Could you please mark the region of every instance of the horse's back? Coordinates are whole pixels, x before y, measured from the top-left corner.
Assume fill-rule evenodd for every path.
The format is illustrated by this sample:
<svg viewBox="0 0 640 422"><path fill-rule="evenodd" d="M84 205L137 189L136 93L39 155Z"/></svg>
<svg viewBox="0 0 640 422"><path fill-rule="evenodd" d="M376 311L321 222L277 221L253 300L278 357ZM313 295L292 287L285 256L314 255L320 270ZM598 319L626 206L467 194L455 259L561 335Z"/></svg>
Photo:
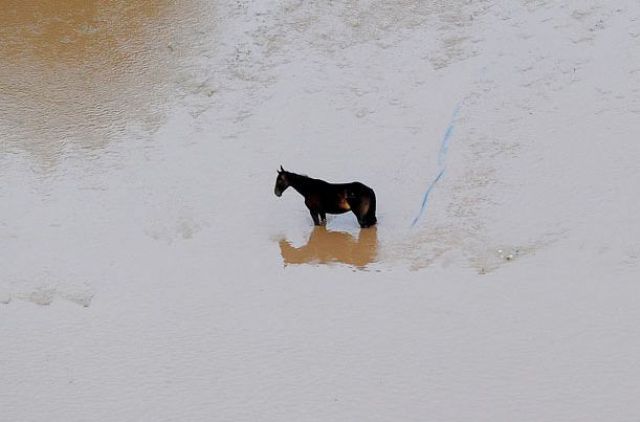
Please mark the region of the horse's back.
<svg viewBox="0 0 640 422"><path fill-rule="evenodd" d="M372 188L360 182L352 182L345 185L347 189L348 193L354 196L363 196L361 195L369 196L375 198L375 194Z"/></svg>

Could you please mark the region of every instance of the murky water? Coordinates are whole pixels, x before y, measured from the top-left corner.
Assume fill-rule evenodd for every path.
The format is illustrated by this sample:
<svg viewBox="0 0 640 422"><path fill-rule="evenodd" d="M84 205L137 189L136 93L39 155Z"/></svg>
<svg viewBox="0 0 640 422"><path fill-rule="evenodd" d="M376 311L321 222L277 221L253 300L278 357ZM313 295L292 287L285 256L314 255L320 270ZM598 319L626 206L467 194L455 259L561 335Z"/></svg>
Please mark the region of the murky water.
<svg viewBox="0 0 640 422"><path fill-rule="evenodd" d="M245 0L124 1L62 0L45 2L4 0L0 22L0 401L3 420L89 421L478 420L637 420L639 332L638 157L637 124L640 65L640 9L637 0L610 2L536 2L444 0L249 1ZM379 225L362 231L351 213L328 216L327 227L314 227L302 198L295 192L273 196L274 174L279 165L332 182L362 181L376 190ZM438 150L456 104L462 104L447 158L447 169L418 225L410 228L429 182L437 173Z"/></svg>
<svg viewBox="0 0 640 422"><path fill-rule="evenodd" d="M197 247L203 259L213 256L212 269L228 261L228 253L247 241L263 246L244 250L240 259L254 258L260 248L268 251L270 264L344 265L363 270L380 259L378 236L376 229L351 233L325 227L313 230L304 244L298 239L309 230L307 218L282 220L271 225L248 212L246 218L264 231L255 233L241 224L238 212L224 205L231 202L245 210L254 208L256 192L263 192L259 185L250 188L242 184L231 192L227 187L243 179L249 167L263 171L265 152L260 136L239 136L264 99L264 84L276 83L263 62L278 52L284 36L259 26L247 40L232 32L232 43L221 54L218 4L204 0L117 2L66 0L54 2L26 2L7 0L0 18L0 194L3 205L0 233L2 260L6 262L0 282L0 303L20 299L47 306L57 298L89 306L97 289L112 285L116 276L128 281L137 272L187 248ZM129 255L153 249L167 244L172 250L148 255L146 263L123 264ZM274 235L294 223L293 240L272 241ZM226 96L217 91L220 86L229 86L232 92ZM281 145L272 139L270 148L283 152ZM226 14L245 10L227 5ZM299 208L290 206L285 212L292 215ZM255 51L261 42L265 51Z"/></svg>
<svg viewBox="0 0 640 422"><path fill-rule="evenodd" d="M169 184L154 173L159 161L149 164L148 154L162 155L167 147L156 140L156 134L183 105L190 92L189 84L202 66L198 62L203 52L215 51L216 17L215 3L204 1L135 1L64 0L53 2L25 2L10 0L4 2L0 20L0 197L2 204L0 231L3 273L0 279L0 301L9 302L12 297L49 305L56 296L88 306L96 288L107 278L104 266L125 236L141 234L155 240L164 222L147 229L142 222L151 215L152 204L132 213L148 192L167 192ZM190 131L190 122L171 124L177 134ZM192 230L190 222L181 217L181 232ZM160 200L161 193L147 203Z"/></svg>
<svg viewBox="0 0 640 422"><path fill-rule="evenodd" d="M402 163L409 148L421 148L440 133L436 123L430 135L420 133L426 115L450 114L441 104L425 110L421 90L430 74L424 70L442 68L472 53L464 33L473 22L463 2L405 2L401 8L381 1L355 7L353 2L309 6L292 0L273 5L242 2L170 1L113 2L64 0L53 3L8 1L0 18L0 139L2 143L0 199L7 199L7 213L13 220L0 221L7 257L18 261L6 277L13 297L46 296L36 303L50 303L55 294L83 304L111 270L134 271L117 263L130 253L119 248L126 241L132 250L150 250L163 243L176 249L149 256L149 262L161 261L167 255L197 247L204 260L212 248L221 248L210 266L227 264L231 251L243 250L238 260L260 258L271 264L335 265L364 270L380 263L392 267L404 259L424 259L417 243L437 245L437 255L455 248L439 237L427 243L403 238L420 198L430 162L411 169L412 192L399 192L393 168L385 169L375 157L389 156L389 162ZM352 215L331 219L328 228L311 229L307 216L299 216L300 201L291 206L275 200L261 184L271 179L270 169L285 162L322 179L338 181L360 180L371 184L382 197L379 229L354 231ZM388 78L386 67L390 63L398 73L407 70L390 45L410 41L392 34L421 27L429 19L443 36L426 47L422 67L406 81ZM398 138L400 147L390 152L385 140ZM417 119L404 110L420 107ZM264 215L278 208L277 220ZM371 62L371 48L380 56ZM38 260L35 269L28 260Z"/></svg>
<svg viewBox="0 0 640 422"><path fill-rule="evenodd" d="M42 169L52 168L67 154L78 150L93 154L113 140L121 138L128 131L150 131L160 126L179 93L179 82L182 74L188 70L197 47L208 42L212 32L214 12L210 2L187 1L183 2L164 1L106 2L95 0L62 0L54 2L27 2L8 0L3 3L3 11L0 15L0 132L4 152L25 151L34 158Z"/></svg>

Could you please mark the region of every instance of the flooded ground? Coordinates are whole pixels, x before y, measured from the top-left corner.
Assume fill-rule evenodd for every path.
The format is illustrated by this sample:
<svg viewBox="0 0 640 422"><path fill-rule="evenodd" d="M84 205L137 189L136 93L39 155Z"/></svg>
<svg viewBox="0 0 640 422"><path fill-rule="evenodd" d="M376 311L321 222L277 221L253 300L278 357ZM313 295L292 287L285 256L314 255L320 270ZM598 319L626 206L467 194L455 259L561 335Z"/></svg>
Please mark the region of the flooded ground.
<svg viewBox="0 0 640 422"><path fill-rule="evenodd" d="M44 172L71 153L99 154L111 141L125 138L132 129L152 131L159 127L176 100L180 75L188 70L190 56L197 53L198 43L205 43L204 31L211 32L214 25L201 23L199 13L208 11L196 2L180 7L171 2L138 1L134 4L67 0L54 3L29 3L9 1L0 19L2 42L0 46L2 92L1 115L4 145L9 152L28 151Z"/></svg>
<svg viewBox="0 0 640 422"><path fill-rule="evenodd" d="M640 113L640 9L635 2L593 3L435 1L431 2L168 1L108 2L67 0L37 3L8 0L0 17L0 334L1 415L9 420L119 421L220 420L637 420L639 330L640 226L638 117ZM314 227L301 197L290 189L279 199L272 193L278 167L334 182L360 181L376 189L379 225L361 230L352 214L329 216L327 227Z"/></svg>

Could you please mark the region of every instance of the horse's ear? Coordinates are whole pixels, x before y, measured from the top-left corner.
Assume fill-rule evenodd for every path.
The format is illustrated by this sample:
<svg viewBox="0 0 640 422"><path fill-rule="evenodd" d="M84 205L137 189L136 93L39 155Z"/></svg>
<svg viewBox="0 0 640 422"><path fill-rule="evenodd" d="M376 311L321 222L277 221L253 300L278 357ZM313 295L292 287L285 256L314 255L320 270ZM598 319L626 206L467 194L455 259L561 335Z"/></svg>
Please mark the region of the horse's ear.
<svg viewBox="0 0 640 422"><path fill-rule="evenodd" d="M284 172L285 170L284 171L282 164L280 167L280 172Z"/></svg>

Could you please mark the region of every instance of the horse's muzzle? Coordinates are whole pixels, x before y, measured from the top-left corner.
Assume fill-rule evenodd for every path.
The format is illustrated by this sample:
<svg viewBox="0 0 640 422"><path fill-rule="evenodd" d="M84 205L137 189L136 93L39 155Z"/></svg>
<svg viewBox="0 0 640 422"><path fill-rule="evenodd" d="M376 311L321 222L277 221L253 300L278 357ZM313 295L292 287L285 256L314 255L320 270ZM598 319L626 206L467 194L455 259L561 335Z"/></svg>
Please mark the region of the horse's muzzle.
<svg viewBox="0 0 640 422"><path fill-rule="evenodd" d="M274 191L274 193L277 197L281 197L282 195L282 191L278 191L276 188Z"/></svg>

